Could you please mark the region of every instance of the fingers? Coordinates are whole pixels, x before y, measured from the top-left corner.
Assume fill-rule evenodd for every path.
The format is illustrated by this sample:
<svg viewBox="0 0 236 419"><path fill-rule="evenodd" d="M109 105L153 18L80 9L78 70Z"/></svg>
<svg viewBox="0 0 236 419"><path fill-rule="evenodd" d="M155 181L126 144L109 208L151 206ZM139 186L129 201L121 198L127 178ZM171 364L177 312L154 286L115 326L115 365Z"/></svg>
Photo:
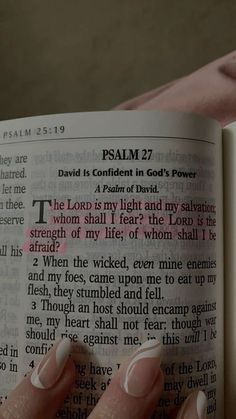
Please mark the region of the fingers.
<svg viewBox="0 0 236 419"><path fill-rule="evenodd" d="M160 343L155 340L151 340L144 343L120 368L118 372L111 382L108 388L101 398L88 419L108 419L112 417L112 419L148 419L155 408L162 392L163 384L163 375L160 369L161 347Z"/></svg>
<svg viewBox="0 0 236 419"><path fill-rule="evenodd" d="M129 110L136 109L141 105L151 100L178 81L179 80L175 80L155 89L152 90L126 101L117 106L112 109L114 110Z"/></svg>
<svg viewBox="0 0 236 419"><path fill-rule="evenodd" d="M66 338L57 342L53 346L33 372L22 381L10 394L5 403L1 406L0 413L0 417L6 419L52 419L68 394L74 382L74 364L69 358L71 347L70 341Z"/></svg>
<svg viewBox="0 0 236 419"><path fill-rule="evenodd" d="M88 419L146 419L150 418L157 404L162 392L163 386L163 375L160 369L161 351L161 346L159 342L155 340L151 340L146 342L122 365L106 391L103 395L91 414ZM196 390L188 396L178 412L177 419L206 419L207 411L207 400L205 394L201 391Z"/></svg>
<svg viewBox="0 0 236 419"><path fill-rule="evenodd" d="M177 416L177 419L205 419L207 414L206 409L207 411L207 400L205 394L201 391L197 390L190 394L185 401L181 407Z"/></svg>
<svg viewBox="0 0 236 419"><path fill-rule="evenodd" d="M129 359L123 363L107 389L90 415L89 419L136 419L148 419L156 407L163 388L163 375L160 368L161 356L161 344L156 340L149 340L139 347ZM55 343L33 372L29 375L12 391L7 400L0 409L0 419L53 419L69 392L74 382L74 364L69 358L71 347L69 339L64 339ZM177 419L206 419L207 400L202 391L195 391L188 396L177 415Z"/></svg>
<svg viewBox="0 0 236 419"><path fill-rule="evenodd" d="M215 118L220 122L222 126L235 120L236 118L236 52L234 51L229 54L214 61L191 74L145 94L119 105L116 109L156 110L154 109L165 110L170 110L196 113Z"/></svg>

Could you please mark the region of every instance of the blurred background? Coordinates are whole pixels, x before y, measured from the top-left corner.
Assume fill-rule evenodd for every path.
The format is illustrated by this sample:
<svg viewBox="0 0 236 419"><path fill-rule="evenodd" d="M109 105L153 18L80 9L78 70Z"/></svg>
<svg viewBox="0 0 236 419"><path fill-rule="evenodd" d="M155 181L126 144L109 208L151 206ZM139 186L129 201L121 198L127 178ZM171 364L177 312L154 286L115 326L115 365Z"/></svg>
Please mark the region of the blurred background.
<svg viewBox="0 0 236 419"><path fill-rule="evenodd" d="M0 120L18 117L52 113L98 110L107 110L121 102L190 72L220 56L235 49L236 39L235 21L236 13L236 2L232 0L172 0L17 0L0 0Z"/></svg>

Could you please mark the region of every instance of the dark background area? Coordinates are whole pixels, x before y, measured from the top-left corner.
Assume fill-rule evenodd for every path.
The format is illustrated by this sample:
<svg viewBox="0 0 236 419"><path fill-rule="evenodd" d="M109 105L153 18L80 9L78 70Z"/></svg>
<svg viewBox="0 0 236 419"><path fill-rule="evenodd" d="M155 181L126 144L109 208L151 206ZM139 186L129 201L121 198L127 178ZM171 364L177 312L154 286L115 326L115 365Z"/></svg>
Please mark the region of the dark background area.
<svg viewBox="0 0 236 419"><path fill-rule="evenodd" d="M205 0L196 2L189 0L174 1L142 0L0 0L0 119L52 113L110 109L118 103L190 72L210 61L233 50L236 43L236 1Z"/></svg>

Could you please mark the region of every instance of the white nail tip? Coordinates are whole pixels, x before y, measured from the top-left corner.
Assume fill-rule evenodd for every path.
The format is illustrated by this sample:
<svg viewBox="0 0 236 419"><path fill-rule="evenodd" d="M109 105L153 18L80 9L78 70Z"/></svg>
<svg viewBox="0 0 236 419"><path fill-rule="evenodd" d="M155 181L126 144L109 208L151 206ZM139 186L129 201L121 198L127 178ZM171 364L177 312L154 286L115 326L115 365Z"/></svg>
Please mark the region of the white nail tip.
<svg viewBox="0 0 236 419"><path fill-rule="evenodd" d="M45 389L48 388L44 386L40 380L40 375L45 372L49 368L55 368L54 374L55 376L55 382L63 369L70 353L71 351L71 344L70 339L66 338L61 341L58 345L54 354L53 352L50 357L49 357L45 363L44 359L43 359L33 372L31 376L31 381L32 385L40 389ZM53 362L53 358L51 357L55 357L55 363ZM51 360L52 363L49 367L49 364ZM40 367L41 365L42 365L41 370ZM43 363L45 364L43 366L42 363Z"/></svg>
<svg viewBox="0 0 236 419"><path fill-rule="evenodd" d="M38 371L40 364L33 372L31 376L31 381L32 385L36 387L41 389L45 389L45 388L41 382L39 378Z"/></svg>
<svg viewBox="0 0 236 419"><path fill-rule="evenodd" d="M151 358L155 358L159 359L159 363L160 363L161 355L161 345L159 341L157 340L152 339L145 342L140 346L138 350L134 353L132 358L127 368L126 372L123 386L126 392L129 393L129 378L136 363L141 360L144 359Z"/></svg>
<svg viewBox="0 0 236 419"><path fill-rule="evenodd" d="M139 351L143 349L149 349L158 345L160 345L161 346L158 340L154 339L151 339L147 341L142 344L138 350Z"/></svg>
<svg viewBox="0 0 236 419"><path fill-rule="evenodd" d="M205 419L205 416L207 404L207 399L205 395L205 394L201 391L198 392L197 401L197 412L199 419Z"/></svg>
<svg viewBox="0 0 236 419"><path fill-rule="evenodd" d="M162 351L162 346L158 340L156 340L152 339L143 343L138 350L134 353L133 360L137 361L142 358L157 358L161 359Z"/></svg>
<svg viewBox="0 0 236 419"><path fill-rule="evenodd" d="M67 359L71 351L71 343L70 339L66 338L67 339L63 339L59 344L56 350L56 362L58 367L61 368Z"/></svg>

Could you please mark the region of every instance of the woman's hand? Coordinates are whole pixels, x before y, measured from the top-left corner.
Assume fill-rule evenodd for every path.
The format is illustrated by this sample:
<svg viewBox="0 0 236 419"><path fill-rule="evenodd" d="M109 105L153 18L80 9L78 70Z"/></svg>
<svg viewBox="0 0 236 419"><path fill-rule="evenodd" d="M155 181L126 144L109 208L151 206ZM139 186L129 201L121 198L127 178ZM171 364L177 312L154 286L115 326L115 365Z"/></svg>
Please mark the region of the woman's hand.
<svg viewBox="0 0 236 419"><path fill-rule="evenodd" d="M171 82L165 85L123 103L114 109L121 109L126 110L130 109L143 110L168 110L198 113L202 115L211 117L219 121L223 126L236 120L236 50L226 55L203 67L191 74Z"/></svg>
<svg viewBox="0 0 236 419"><path fill-rule="evenodd" d="M157 340L151 340L146 342L127 360L123 363L90 415L88 419L149 419L154 410L162 393L163 385L163 375L160 368L161 356L161 346ZM46 355L32 373L26 377L11 393L0 409L0 419L54 419L64 400L73 387L75 375L73 362L69 357L71 350L71 345L69 339L63 339L56 343ZM187 398L178 415L178 419L204 419L206 415L206 398L203 392L196 391Z"/></svg>

